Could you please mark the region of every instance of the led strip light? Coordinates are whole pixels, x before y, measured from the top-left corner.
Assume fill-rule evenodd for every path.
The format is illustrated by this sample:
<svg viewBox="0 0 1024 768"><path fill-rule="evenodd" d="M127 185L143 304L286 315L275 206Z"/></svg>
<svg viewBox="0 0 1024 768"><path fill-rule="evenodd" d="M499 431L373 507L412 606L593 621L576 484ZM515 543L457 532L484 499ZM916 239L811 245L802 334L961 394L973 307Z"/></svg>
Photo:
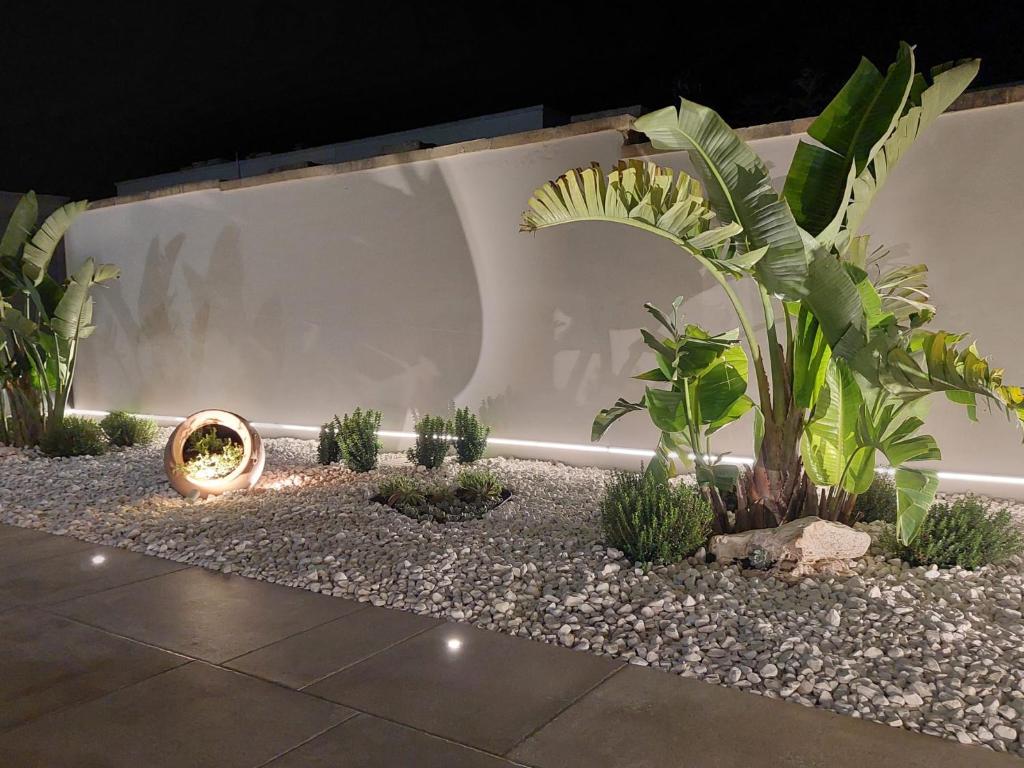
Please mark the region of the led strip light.
<svg viewBox="0 0 1024 768"><path fill-rule="evenodd" d="M505 438L489 437L487 443L492 446L503 446L593 453L650 458L655 454L652 450L631 448ZM1024 486L1024 477L947 471L937 471L938 478L945 480L1019 486ZM266 422L251 422L252 427L315 434L319 434L319 427ZM390 430L380 430L376 433L381 437L415 439L417 435L413 432ZM722 456L721 463L747 467L754 463L751 457ZM68 412L77 415L101 418L108 415L108 411L70 408ZM134 414L140 417L153 419L159 422L181 423L184 417L145 414ZM891 469L882 467L875 471L881 473L892 473ZM696 457L690 453L690 460Z"/></svg>

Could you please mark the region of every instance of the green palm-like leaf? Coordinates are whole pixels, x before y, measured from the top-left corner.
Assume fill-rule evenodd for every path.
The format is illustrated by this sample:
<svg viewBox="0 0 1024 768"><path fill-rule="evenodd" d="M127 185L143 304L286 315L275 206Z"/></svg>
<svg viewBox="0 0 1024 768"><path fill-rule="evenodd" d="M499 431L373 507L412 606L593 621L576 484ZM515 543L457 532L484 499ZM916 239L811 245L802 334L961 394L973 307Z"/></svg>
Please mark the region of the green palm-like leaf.
<svg viewBox="0 0 1024 768"><path fill-rule="evenodd" d="M926 264L898 265L880 272L872 281L881 301L882 311L892 315L900 327L906 329L916 328L932 319L935 314L935 307L929 303L929 296L926 278L928 270ZM871 263L877 264L878 258Z"/></svg>
<svg viewBox="0 0 1024 768"><path fill-rule="evenodd" d="M850 360L867 344L866 318L862 295L850 274L838 259L815 245L807 279L808 293L803 302L812 311L829 346L833 357Z"/></svg>
<svg viewBox="0 0 1024 768"><path fill-rule="evenodd" d="M78 201L63 205L48 217L24 247L22 269L24 276L36 285L40 284L46 274L52 257L57 246L77 216L84 212L88 205L87 201Z"/></svg>
<svg viewBox="0 0 1024 768"><path fill-rule="evenodd" d="M95 284L96 268L92 258L86 260L71 277L49 323L50 327L58 338L66 342L73 343L90 335L92 331L93 301L90 295L90 289Z"/></svg>
<svg viewBox="0 0 1024 768"><path fill-rule="evenodd" d="M784 186L784 193L800 226L818 237L830 230L838 231L851 185L896 126L910 93L914 74L913 49L905 42L900 44L896 62L891 65L885 77L866 59L862 59L852 77L808 129L808 134L822 145L800 141Z"/></svg>
<svg viewBox="0 0 1024 768"><path fill-rule="evenodd" d="M865 476L869 485L875 454L859 445L856 431L862 400L861 392L849 367L841 361L834 359L829 363L824 383L811 419L800 440L807 474L814 483L821 486L834 486L843 485L851 490L862 485Z"/></svg>
<svg viewBox="0 0 1024 768"><path fill-rule="evenodd" d="M786 202L775 192L766 167L760 157L711 109L683 99L678 110L668 107L645 115L636 122L636 129L646 134L655 148L687 151L705 186L712 207L721 221L738 223L744 229L740 239L745 253L765 249L753 266L760 282L772 293L795 301L804 295L807 269L807 258L798 228Z"/></svg>
<svg viewBox="0 0 1024 768"><path fill-rule="evenodd" d="M884 363L879 372L879 381L891 392L906 397L917 397L924 393L944 392L955 402L965 405L971 418L976 418L977 396L981 395L995 403L1011 417L1024 424L1024 388L1003 384L1003 370L992 367L988 361L980 355L974 344L960 349L964 336L943 331L934 332L917 330L908 345L898 344L884 353Z"/></svg>
<svg viewBox="0 0 1024 768"><path fill-rule="evenodd" d="M976 76L980 66L980 60L972 59L953 65L943 65L932 70L933 83L919 94L919 103L912 105L900 118L895 128L866 167L857 176L852 185L850 202L846 212L846 228L848 238L856 235L877 192L884 184L892 170L922 132L934 122L966 89Z"/></svg>
<svg viewBox="0 0 1024 768"><path fill-rule="evenodd" d="M700 374L694 382L695 394L702 423L717 423L731 413L736 414L715 428L717 429L742 415L750 407L738 404L745 395L748 384L748 363L746 355L742 347L736 344L723 353L719 362Z"/></svg>
<svg viewBox="0 0 1024 768"><path fill-rule="evenodd" d="M18 252L28 239L35 225L38 215L38 205L35 193L31 191L21 197L8 222L6 229L0 242L0 257L15 257Z"/></svg>
<svg viewBox="0 0 1024 768"><path fill-rule="evenodd" d="M932 471L900 468L895 471L894 478L897 490L897 537L902 544L909 544L915 538L934 500L938 487L938 476Z"/></svg>
<svg viewBox="0 0 1024 768"><path fill-rule="evenodd" d="M613 406L600 411L593 422L591 440L595 442L599 441L607 429L617 420L628 413L646 409L645 402L632 403L620 397Z"/></svg>
<svg viewBox="0 0 1024 768"><path fill-rule="evenodd" d="M573 170L537 189L528 204L530 209L523 214L521 229L527 231L578 221L607 221L636 227L669 239L677 244L686 245L694 238L703 237L693 249L700 250L735 233L736 227L715 231L711 226L713 214L702 196L699 183L684 173L635 160L620 162L605 176L599 165Z"/></svg>
<svg viewBox="0 0 1024 768"><path fill-rule="evenodd" d="M795 405L800 408L813 408L824 381L831 355L831 351L821 331L818 321L805 304L801 304L798 313L794 342L793 385L793 396Z"/></svg>

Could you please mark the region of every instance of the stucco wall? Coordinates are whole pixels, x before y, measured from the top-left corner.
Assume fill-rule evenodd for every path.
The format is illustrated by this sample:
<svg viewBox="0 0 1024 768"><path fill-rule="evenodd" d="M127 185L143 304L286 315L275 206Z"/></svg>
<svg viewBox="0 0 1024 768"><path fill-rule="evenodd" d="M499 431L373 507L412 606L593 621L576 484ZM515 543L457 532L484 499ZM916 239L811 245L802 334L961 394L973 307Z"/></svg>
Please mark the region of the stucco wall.
<svg viewBox="0 0 1024 768"><path fill-rule="evenodd" d="M575 225L530 235L517 233L520 212L534 187L569 167L614 162L623 150L619 132L607 131L542 143L227 191L213 189L100 208L86 213L67 236L70 262L92 256L121 265L124 275L116 286L98 292L96 335L83 345L74 395L77 407L180 415L208 406L230 407L257 421L314 424L357 405L381 408L388 428L410 428L413 410L443 411L450 400L476 407L489 398L486 414L500 436L586 444L594 413L620 395L635 396L642 388L627 378L645 363L637 328L646 322L643 301L666 303L681 292L689 317L713 329L735 325L714 283L667 243L615 225ZM945 114L905 159L874 205L867 229L902 262L928 261L941 327L972 332L1013 380L1024 381L1024 362L1016 322L1022 284L1020 232L1024 230L1024 103ZM973 425L949 405L937 402L931 426L945 453L944 469L1024 475L1024 454L1019 434L996 413ZM620 421L606 439L617 446L651 448L655 436L645 417ZM752 142L781 179L799 135ZM718 447L749 456L749 424L724 431ZM681 155L661 154L657 162L680 167Z"/></svg>

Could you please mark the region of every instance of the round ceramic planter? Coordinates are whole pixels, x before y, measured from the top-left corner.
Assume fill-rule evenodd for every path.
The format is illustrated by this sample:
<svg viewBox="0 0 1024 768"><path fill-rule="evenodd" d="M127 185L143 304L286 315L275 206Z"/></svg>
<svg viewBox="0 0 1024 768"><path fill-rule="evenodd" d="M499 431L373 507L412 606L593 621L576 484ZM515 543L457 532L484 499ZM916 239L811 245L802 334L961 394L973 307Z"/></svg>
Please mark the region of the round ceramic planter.
<svg viewBox="0 0 1024 768"><path fill-rule="evenodd" d="M252 488L258 481L265 466L265 454L260 436L245 419L231 412L210 409L197 412L185 419L170 436L164 450L164 464L171 486L184 496L204 498L229 491ZM236 434L241 443L243 451L242 459L234 470L224 477L215 479L199 479L188 476L183 469L185 462L184 450L188 439L195 431L210 426L225 428Z"/></svg>

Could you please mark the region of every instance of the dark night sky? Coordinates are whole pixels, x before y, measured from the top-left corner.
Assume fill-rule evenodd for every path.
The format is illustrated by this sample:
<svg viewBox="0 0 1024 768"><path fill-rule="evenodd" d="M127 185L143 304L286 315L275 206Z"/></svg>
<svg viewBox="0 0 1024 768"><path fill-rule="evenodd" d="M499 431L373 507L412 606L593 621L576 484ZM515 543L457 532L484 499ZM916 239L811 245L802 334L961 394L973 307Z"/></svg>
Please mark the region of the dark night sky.
<svg viewBox="0 0 1024 768"><path fill-rule="evenodd" d="M194 161L322 144L541 103L571 114L637 104L659 108L683 95L713 106L735 127L816 113L865 54L881 67L889 63L901 38L916 44L920 62L927 67L954 58L982 56L982 72L974 87L1024 80L1023 4L1004 2L961 4L959 13L943 13L941 3L806 3L813 17L770 2L771 12L741 11L741 4L718 3L699 14L692 3L622 4L598 13L595 4L520 2L510 3L253 2L241 7L180 2L103 4L17 3L5 8L0 81L0 189L103 197L113 194L115 181L178 168Z"/></svg>

